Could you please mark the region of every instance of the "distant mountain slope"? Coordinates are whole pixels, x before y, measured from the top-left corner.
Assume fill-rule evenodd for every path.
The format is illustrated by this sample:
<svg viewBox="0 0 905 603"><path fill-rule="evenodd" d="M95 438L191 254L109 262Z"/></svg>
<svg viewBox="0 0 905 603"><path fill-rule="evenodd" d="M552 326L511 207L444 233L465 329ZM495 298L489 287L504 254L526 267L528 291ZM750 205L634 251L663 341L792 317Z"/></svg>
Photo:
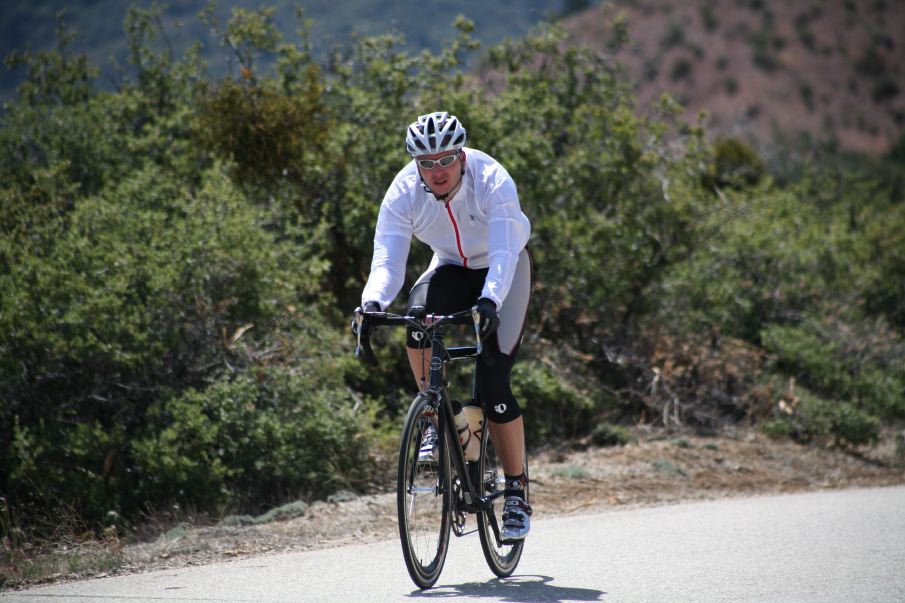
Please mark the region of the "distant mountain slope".
<svg viewBox="0 0 905 603"><path fill-rule="evenodd" d="M576 6L586 6L592 3L563 0L460 0L456 2L429 0L399 2L391 0L305 0L300 2L289 0L220 0L218 14L226 16L232 7L251 9L270 6L276 9L275 21L288 40L294 40L298 25L295 15L295 6L303 6L306 17L313 20L312 33L317 53L324 53L338 43L347 44L353 34L372 35L396 32L403 34L410 48L416 51L426 48L437 49L454 35L452 24L457 14L462 14L476 23L475 38L486 44L495 44L506 37L515 38L524 35L531 26L544 19L553 17ZM130 3L123 0L43 0L36 2L5 0L0 3L0 60L14 50L45 50L55 46L56 13L65 8L67 24L78 32L79 38L73 47L75 51L85 52L95 66L109 68L111 56L125 63L126 41L123 31L123 21ZM187 48L197 40L206 45L204 54L214 70L223 68L228 53L219 47L197 15L207 4L207 0L181 0L158 3L165 7L164 20L169 24L182 23L181 27L170 31L172 45L177 51ZM0 101L11 99L23 74L0 67ZM152 0L135 0L132 4L149 8Z"/></svg>
<svg viewBox="0 0 905 603"><path fill-rule="evenodd" d="M624 16L632 42L617 55L637 83L637 93L643 104L668 91L683 102L691 119L701 110L709 111L708 130L719 135L736 135L764 140L780 132L791 137L802 131L816 138L834 140L844 149L873 152L885 152L905 131L905 2L900 0L617 0L565 19L564 25L576 39L603 50L611 30L607 25L617 13Z"/></svg>
<svg viewBox="0 0 905 603"><path fill-rule="evenodd" d="M595 6L560 21L576 40L603 50L612 31L608 24L618 14L625 18L631 42L618 56L633 78L642 107L667 91L684 103L687 117L692 121L700 110L708 111L707 131L716 136L735 135L765 142L779 133L793 137L803 132L817 139L835 141L841 149L884 153L905 131L905 0L604 0L534 0L394 2L390 0L304 1L305 15L314 21L315 52L325 52L335 44L348 42L351 34L403 33L410 49L437 48L454 34L450 23L460 13L476 22L475 37L490 46L506 37L521 37L534 23L591 3ZM43 50L54 45L55 12L66 7L68 23L81 34L73 50L87 53L92 63L109 71L111 56L123 63L126 47L122 23L128 4L119 0L44 0L40 2L5 2L0 9L0 58L15 49ZM230 58L196 16L207 0L183 0L171 3L165 14L165 22L183 24L170 30L172 45L177 51L201 40L214 73L222 72ZM278 25L289 40L295 39L294 1L223 0L219 4L222 15L232 7L274 6ZM0 68L0 102L11 99L23 73ZM148 7L150 0L141 0L135 4Z"/></svg>

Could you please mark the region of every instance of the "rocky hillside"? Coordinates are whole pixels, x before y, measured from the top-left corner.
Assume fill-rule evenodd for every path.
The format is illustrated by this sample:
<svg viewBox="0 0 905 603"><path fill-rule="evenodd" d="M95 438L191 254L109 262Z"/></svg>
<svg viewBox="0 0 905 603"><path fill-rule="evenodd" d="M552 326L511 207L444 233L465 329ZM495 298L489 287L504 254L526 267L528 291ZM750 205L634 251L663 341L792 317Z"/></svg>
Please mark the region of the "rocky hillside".
<svg viewBox="0 0 905 603"><path fill-rule="evenodd" d="M616 54L635 82L642 107L667 91L684 104L687 118L694 120L699 112L706 109L708 131L719 136L738 136L764 142L780 134L792 139L803 133L817 140L835 142L840 149L883 153L905 133L905 26L905 2L893 0L810 0L791 2L780 0L614 0L566 19L563 23L577 41L605 50L614 36L613 19L624 19L630 42Z"/></svg>

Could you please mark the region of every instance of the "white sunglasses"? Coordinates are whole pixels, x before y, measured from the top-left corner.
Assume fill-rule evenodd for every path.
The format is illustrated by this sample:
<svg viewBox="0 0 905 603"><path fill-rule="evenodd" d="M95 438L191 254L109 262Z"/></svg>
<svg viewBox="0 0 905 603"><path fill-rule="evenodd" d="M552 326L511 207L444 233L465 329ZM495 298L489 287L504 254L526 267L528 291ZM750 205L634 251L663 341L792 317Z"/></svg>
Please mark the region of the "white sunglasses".
<svg viewBox="0 0 905 603"><path fill-rule="evenodd" d="M457 151L456 153L444 156L436 160L430 159L422 159L416 160L419 166L427 170L432 170L437 163L442 167L446 168L453 164L459 158L459 154Z"/></svg>

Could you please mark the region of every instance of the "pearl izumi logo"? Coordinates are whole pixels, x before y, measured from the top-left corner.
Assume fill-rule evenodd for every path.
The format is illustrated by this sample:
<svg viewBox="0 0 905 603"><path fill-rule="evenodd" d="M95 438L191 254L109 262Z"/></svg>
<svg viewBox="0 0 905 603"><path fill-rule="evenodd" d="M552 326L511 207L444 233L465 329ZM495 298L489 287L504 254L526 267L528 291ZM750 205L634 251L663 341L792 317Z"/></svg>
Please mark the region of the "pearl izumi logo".
<svg viewBox="0 0 905 603"><path fill-rule="evenodd" d="M501 414L505 413L507 406L506 404L498 404L494 406L494 411L495 409L496 413Z"/></svg>
<svg viewBox="0 0 905 603"><path fill-rule="evenodd" d="M415 341L421 341L424 337L424 333L419 331L412 332L412 336Z"/></svg>

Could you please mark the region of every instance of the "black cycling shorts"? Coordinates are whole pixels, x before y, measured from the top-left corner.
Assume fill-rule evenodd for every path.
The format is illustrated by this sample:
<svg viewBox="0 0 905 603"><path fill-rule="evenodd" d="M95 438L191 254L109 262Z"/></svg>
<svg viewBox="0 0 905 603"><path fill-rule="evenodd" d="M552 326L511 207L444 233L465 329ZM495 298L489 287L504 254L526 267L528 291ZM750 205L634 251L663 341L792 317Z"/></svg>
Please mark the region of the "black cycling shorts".
<svg viewBox="0 0 905 603"><path fill-rule="evenodd" d="M511 372L524 329L531 284L531 259L526 249L520 255L516 272L509 292L499 312L500 324L497 330L485 343L492 358L491 363L482 358L477 361L476 382L478 399L488 406L489 419L497 423L506 423L521 416L521 410L510 388ZM488 269L471 269L455 265L442 265L423 274L411 290L406 311L417 305L424 306L427 313L440 314L449 314L467 309L473 306L481 294ZM416 349L429 347L429 342L417 339L418 333L409 327L407 334L407 346Z"/></svg>

